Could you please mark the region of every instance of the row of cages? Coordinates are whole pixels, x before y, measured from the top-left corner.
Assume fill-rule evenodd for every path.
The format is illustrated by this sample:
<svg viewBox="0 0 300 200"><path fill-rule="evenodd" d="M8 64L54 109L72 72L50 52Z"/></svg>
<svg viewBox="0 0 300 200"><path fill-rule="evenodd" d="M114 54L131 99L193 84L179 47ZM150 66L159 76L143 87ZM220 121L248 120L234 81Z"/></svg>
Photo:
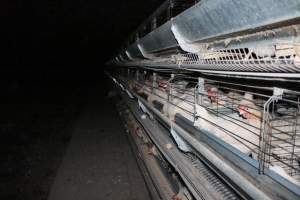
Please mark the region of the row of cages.
<svg viewBox="0 0 300 200"><path fill-rule="evenodd" d="M197 53L180 53L172 55L168 55L168 57L163 57L155 58L152 60L146 59L133 61L124 59L125 60L116 60L114 64L124 65L125 64L136 66L142 65L147 66L173 65L183 68L206 70L224 71L255 72L291 73L300 73L300 43L281 42L275 45L269 45L244 48L236 48L218 49L216 50L212 49Z"/></svg>
<svg viewBox="0 0 300 200"><path fill-rule="evenodd" d="M177 118L183 118L189 121L191 125L200 130L199 134L204 131L217 137L242 153L259 162L258 172L263 174L267 169L272 170L291 182L300 186L300 94L295 91L286 90L278 88L260 87L220 81L205 78L201 78L185 75L180 75L160 74L147 71L141 71L133 69L128 69L119 74L119 79L126 85L129 90L147 101L152 106L175 123Z"/></svg>
<svg viewBox="0 0 300 200"><path fill-rule="evenodd" d="M201 69L220 70L237 71L241 71L280 72L285 72L294 73L300 71L300 43L285 42L281 42L273 45L258 46L254 47L242 48L233 48L214 50L208 50L204 52L180 54L176 56L174 60L177 65L192 66L196 66Z"/></svg>

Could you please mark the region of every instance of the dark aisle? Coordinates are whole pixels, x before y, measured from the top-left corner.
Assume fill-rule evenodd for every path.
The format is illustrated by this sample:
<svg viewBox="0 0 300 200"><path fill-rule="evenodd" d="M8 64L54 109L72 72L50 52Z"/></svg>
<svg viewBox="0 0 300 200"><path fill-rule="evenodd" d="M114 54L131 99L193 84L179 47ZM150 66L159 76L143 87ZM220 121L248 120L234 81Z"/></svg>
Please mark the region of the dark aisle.
<svg viewBox="0 0 300 200"><path fill-rule="evenodd" d="M79 199L92 199L96 194L100 195L96 199L146 199L147 192L132 155L122 128L118 121L117 114L109 111L112 107L106 102L100 101L90 106L83 116L82 111L89 100L94 99L94 93L98 92L98 99L104 99L107 87L104 82L104 65L127 36L160 4L160 0L148 0L147 2L135 0L125 1L82 1L78 0L46 1L37 0L27 1L1 1L2 31L1 36L5 54L1 57L0 82L0 113L0 200L47 200L50 189L62 160L63 164L60 169L58 178L52 192L53 199L57 198L59 184L69 183L63 188L65 196L76 194ZM92 198L82 198L89 193ZM85 149L76 149L77 144ZM75 140L70 140L73 133ZM67 154L63 161L66 150Z"/></svg>
<svg viewBox="0 0 300 200"><path fill-rule="evenodd" d="M21 73L1 73L1 100L0 131L1 135L0 146L0 200L47 200L51 191L51 199L88 199L147 199L148 193L132 153L125 134L113 105L106 97L109 85L104 83L105 77L96 73L84 75L78 72L73 74L51 69L45 73L36 73L27 70ZM31 74L36 78L29 81L24 78ZM10 79L17 74L18 78ZM52 81L52 77L57 78Z"/></svg>
<svg viewBox="0 0 300 200"><path fill-rule="evenodd" d="M57 171L62 161L63 156L72 136L73 125L80 115L82 107L86 104L87 98L86 91L80 84L75 82L58 80L54 81L47 81L35 80L27 81L23 78L10 78L18 74L1 73L1 78L0 111L1 109L0 122L0 132L1 136L0 145L0 200L46 200ZM28 74L22 73L24 77ZM46 80L45 76L42 80Z"/></svg>
<svg viewBox="0 0 300 200"><path fill-rule="evenodd" d="M145 200L150 199L142 176L130 147L123 128L116 112L111 104L109 99L101 99L101 100L90 103L74 126L73 136L57 175L48 200L91 200L95 199L99 200Z"/></svg>

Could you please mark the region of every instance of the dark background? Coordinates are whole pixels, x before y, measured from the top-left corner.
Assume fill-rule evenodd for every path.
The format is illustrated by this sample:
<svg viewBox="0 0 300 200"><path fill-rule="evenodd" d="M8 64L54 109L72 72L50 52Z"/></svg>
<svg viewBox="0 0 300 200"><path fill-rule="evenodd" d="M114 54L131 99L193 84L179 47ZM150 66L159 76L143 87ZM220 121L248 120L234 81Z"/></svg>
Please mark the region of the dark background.
<svg viewBox="0 0 300 200"><path fill-rule="evenodd" d="M0 45L2 50L0 54L0 168L0 199L46 199L66 148L72 136L70 124L74 124L85 106L91 101L99 103L107 96L108 88L103 74L104 64L123 43L127 36L163 1L159 0L110 0L106 1L98 0L7 0L1 0L0 5L0 18L1 26Z"/></svg>
<svg viewBox="0 0 300 200"><path fill-rule="evenodd" d="M8 47L6 50L5 64L11 66L34 68L38 68L38 71L43 71L47 68L58 68L61 70L66 70L72 67L71 74L74 68L80 67L80 72L88 72L92 67L103 68L103 64L123 43L128 36L163 0L118 0L99 1L93 0L34 0L13 2L15 1L4 0L1 4L1 17L4 22L1 29L4 33L2 39Z"/></svg>

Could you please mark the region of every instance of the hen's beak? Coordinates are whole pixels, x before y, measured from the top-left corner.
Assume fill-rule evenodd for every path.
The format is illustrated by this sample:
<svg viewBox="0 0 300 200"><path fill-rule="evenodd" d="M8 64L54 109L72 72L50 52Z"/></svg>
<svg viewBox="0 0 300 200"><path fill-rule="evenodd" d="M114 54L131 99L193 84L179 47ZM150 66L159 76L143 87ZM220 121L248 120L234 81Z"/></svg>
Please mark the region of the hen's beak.
<svg viewBox="0 0 300 200"><path fill-rule="evenodd" d="M242 119L247 119L243 114L239 113L239 117L244 118Z"/></svg>
<svg viewBox="0 0 300 200"><path fill-rule="evenodd" d="M242 119L247 119L244 115L245 111L241 109L239 109L238 114L239 112L239 117L244 118Z"/></svg>

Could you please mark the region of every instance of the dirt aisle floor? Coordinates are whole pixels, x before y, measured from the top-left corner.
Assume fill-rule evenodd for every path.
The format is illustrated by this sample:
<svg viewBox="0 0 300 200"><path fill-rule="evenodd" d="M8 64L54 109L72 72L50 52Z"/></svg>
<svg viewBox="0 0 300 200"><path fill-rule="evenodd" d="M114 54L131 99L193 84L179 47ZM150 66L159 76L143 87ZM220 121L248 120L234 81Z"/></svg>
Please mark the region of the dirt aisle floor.
<svg viewBox="0 0 300 200"><path fill-rule="evenodd" d="M138 167L130 146L127 137L116 112L111 104L109 99L105 99L100 102L95 102L88 105L86 109L81 115L74 128L73 136L70 143L56 177L49 196L49 200L102 200L145 200L150 199L149 194L140 171Z"/></svg>

